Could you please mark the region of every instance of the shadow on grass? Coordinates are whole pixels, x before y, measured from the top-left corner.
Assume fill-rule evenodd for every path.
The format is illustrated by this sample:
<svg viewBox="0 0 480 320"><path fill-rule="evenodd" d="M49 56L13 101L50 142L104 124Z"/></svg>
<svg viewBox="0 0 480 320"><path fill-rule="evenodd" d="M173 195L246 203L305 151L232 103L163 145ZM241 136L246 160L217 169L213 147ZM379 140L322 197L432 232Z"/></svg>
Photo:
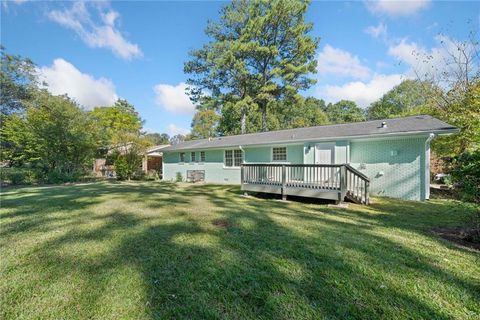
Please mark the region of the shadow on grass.
<svg viewBox="0 0 480 320"><path fill-rule="evenodd" d="M418 203L381 202L364 211L355 206L348 210L308 204L283 202L270 199L242 198L238 187L205 185L178 188L170 184L124 184L103 183L60 189L33 189L22 198L8 197L2 201L2 207L10 210L1 217L7 221L0 234L10 240L27 235L33 230L49 231L66 228L58 235L36 246L31 268L39 270L40 284L47 280L53 283L77 282L72 297L54 317L113 317L188 318L273 318L277 319L334 318L411 318L450 319L452 315L433 300L433 294L416 294L402 286L402 282L415 283L416 279L456 292L454 304L464 303L463 307L473 313L478 312L479 286L441 268L428 257L398 242L377 234L376 227L395 228L417 231L432 223L431 218L447 219L444 208L425 205L426 215L417 219ZM94 207L106 200L125 199L138 208L153 210L156 214L139 214L135 209L115 207L103 214L96 213ZM25 288L20 286L7 292L12 297L18 297ZM95 227L85 228L84 221L95 222ZM211 224L220 219L226 223ZM111 303L111 310L104 304Z"/></svg>

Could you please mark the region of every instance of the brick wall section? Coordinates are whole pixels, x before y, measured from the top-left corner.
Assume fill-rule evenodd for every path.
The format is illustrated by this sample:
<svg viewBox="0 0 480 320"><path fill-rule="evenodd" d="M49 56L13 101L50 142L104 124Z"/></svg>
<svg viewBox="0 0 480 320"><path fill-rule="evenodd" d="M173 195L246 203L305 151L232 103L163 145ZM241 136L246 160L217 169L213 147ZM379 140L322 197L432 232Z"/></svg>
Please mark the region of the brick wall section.
<svg viewBox="0 0 480 320"><path fill-rule="evenodd" d="M425 200L426 196L425 187L426 187L425 174L425 151L426 137L409 138L369 141L352 141L350 145L351 155L351 165L365 174L371 179L370 192L373 195L387 196L411 200Z"/></svg>

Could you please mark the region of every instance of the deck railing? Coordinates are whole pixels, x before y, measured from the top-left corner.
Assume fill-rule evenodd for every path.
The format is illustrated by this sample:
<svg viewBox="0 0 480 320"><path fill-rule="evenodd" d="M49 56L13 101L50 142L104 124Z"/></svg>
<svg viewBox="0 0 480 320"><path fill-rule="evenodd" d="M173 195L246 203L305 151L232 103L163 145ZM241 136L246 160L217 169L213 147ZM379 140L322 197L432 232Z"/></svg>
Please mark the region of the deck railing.
<svg viewBox="0 0 480 320"><path fill-rule="evenodd" d="M364 175L349 165L345 164L269 164L252 163L241 165L241 177L242 189L247 190L246 185L259 185L264 186L264 190L268 191L270 187L276 190L281 190L281 194L285 197L287 193L287 189L304 189L317 192L316 194L321 194L322 191L327 192L337 192L341 201L346 197L356 202L368 204L368 199L369 179Z"/></svg>

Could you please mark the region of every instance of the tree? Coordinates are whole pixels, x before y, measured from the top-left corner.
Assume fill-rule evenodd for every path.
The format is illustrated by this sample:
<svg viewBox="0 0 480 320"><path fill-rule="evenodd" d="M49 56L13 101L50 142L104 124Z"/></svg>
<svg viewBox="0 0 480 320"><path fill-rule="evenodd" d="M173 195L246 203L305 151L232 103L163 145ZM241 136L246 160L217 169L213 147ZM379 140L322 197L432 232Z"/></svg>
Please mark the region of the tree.
<svg viewBox="0 0 480 320"><path fill-rule="evenodd" d="M25 107L25 101L32 99L32 96L37 88L37 78L35 72L35 64L29 59L18 56L7 54L4 48L0 46L1 55L0 60L0 113L2 117L16 112L23 111Z"/></svg>
<svg viewBox="0 0 480 320"><path fill-rule="evenodd" d="M436 89L431 86L429 82L424 83L418 80L405 80L386 93L377 101L371 104L367 111L367 118L371 120L389 118L402 115L421 106L426 106L432 103L430 96L436 93ZM426 89L429 92L425 92Z"/></svg>
<svg viewBox="0 0 480 320"><path fill-rule="evenodd" d="M258 109L261 115L261 126L253 131L268 131L268 110L272 110L278 102L296 96L299 90L308 89L315 81L309 78L309 74L316 72L315 51L319 41L308 35L313 25L305 22L304 17L309 1L295 1L237 0L224 7L219 22L210 22L205 32L212 40L200 49L190 52L191 60L185 63L184 71L192 76L187 80L190 87L189 94L193 102L219 109L223 118L223 107L227 106L229 114L239 114L240 120L238 124L241 133L247 133L247 116L252 108ZM235 128L235 125L227 124L226 128ZM238 120L235 115L231 120Z"/></svg>
<svg viewBox="0 0 480 320"><path fill-rule="evenodd" d="M171 137L167 134L165 133L159 134L161 133L148 133L144 136L154 145L162 145L169 144L170 138Z"/></svg>
<svg viewBox="0 0 480 320"><path fill-rule="evenodd" d="M435 152L442 156L456 156L468 152L480 150L480 79L471 83L462 100L453 99L451 103L446 105L441 108L431 108L428 110L421 109L417 111L424 111L429 113L461 129L460 132L454 135L440 138L435 140L433 146Z"/></svg>
<svg viewBox="0 0 480 320"><path fill-rule="evenodd" d="M355 122L364 121L365 119L364 111L357 106L355 102L347 100L342 100L334 104L329 104L326 108L326 112L330 121L333 123L340 123Z"/></svg>
<svg viewBox="0 0 480 320"><path fill-rule="evenodd" d="M118 136L125 136L126 133L132 133L139 134L142 127L142 121L138 114L135 110L134 106L129 103L125 100L118 100L113 106L107 107L96 107L90 113L90 117L94 120L97 126L100 133L101 131L99 145L100 143L100 153L104 155L111 149L115 147L116 140L121 140Z"/></svg>
<svg viewBox="0 0 480 320"><path fill-rule="evenodd" d="M201 139L204 138L214 137L218 135L217 130L220 117L214 110L209 109L205 110L200 110L193 116L191 127L192 127L191 136L193 138Z"/></svg>
<svg viewBox="0 0 480 320"><path fill-rule="evenodd" d="M281 108L278 108L278 117L280 118L279 122L282 124L282 128L297 128L315 126L328 124L329 120L327 115L324 111L325 107L325 101L311 97L304 99L303 97L299 97L293 101L288 101L284 102Z"/></svg>
<svg viewBox="0 0 480 320"><path fill-rule="evenodd" d="M185 141L186 140L186 136L181 134L176 134L170 138L170 143L171 145L175 145Z"/></svg>
<svg viewBox="0 0 480 320"><path fill-rule="evenodd" d="M90 166L97 147L95 125L87 115L71 100L65 96L53 96L44 91L38 91L27 108L24 116L12 115L6 121L1 136L12 145L11 149L5 151L2 156L3 160L7 160L16 165L22 165L26 163L35 163L47 173L55 173L65 177L72 177L83 172L86 166Z"/></svg>
<svg viewBox="0 0 480 320"><path fill-rule="evenodd" d="M138 171L142 164L142 160L149 146L151 146L151 141L144 137L138 132L126 131L119 131L114 137L112 141L114 145L113 152L114 165L116 174L119 180L131 180Z"/></svg>
<svg viewBox="0 0 480 320"><path fill-rule="evenodd" d="M438 89L433 91L427 90L423 91L428 99L434 102L427 108L419 108L412 112L419 113L427 113L458 127L462 130L459 134L435 140L432 148L441 156L459 155L466 152L478 150L479 146L480 115L479 102L480 64L480 46L477 28L473 28L466 40L455 40L443 34L438 35L436 39L440 39L441 47L433 54L422 51L415 52L419 63L414 70L417 77L422 83Z"/></svg>

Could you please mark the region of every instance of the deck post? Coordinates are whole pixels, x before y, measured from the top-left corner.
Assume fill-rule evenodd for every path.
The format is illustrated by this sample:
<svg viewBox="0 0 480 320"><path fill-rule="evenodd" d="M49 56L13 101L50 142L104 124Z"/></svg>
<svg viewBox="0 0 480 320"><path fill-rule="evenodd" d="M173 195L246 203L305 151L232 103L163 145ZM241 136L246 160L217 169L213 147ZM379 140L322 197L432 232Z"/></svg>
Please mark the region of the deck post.
<svg viewBox="0 0 480 320"><path fill-rule="evenodd" d="M344 201L347 190L347 180L346 182L347 177L346 170L346 166L344 165L343 164L340 168L340 201L342 202Z"/></svg>
<svg viewBox="0 0 480 320"><path fill-rule="evenodd" d="M286 166L284 165L282 165L282 200L286 200L287 195L286 194Z"/></svg>
<svg viewBox="0 0 480 320"><path fill-rule="evenodd" d="M240 167L241 169L241 190L244 190L244 167L243 162Z"/></svg>
<svg viewBox="0 0 480 320"><path fill-rule="evenodd" d="M369 181L366 181L365 184L365 204L368 205L369 205L369 185L370 185Z"/></svg>

